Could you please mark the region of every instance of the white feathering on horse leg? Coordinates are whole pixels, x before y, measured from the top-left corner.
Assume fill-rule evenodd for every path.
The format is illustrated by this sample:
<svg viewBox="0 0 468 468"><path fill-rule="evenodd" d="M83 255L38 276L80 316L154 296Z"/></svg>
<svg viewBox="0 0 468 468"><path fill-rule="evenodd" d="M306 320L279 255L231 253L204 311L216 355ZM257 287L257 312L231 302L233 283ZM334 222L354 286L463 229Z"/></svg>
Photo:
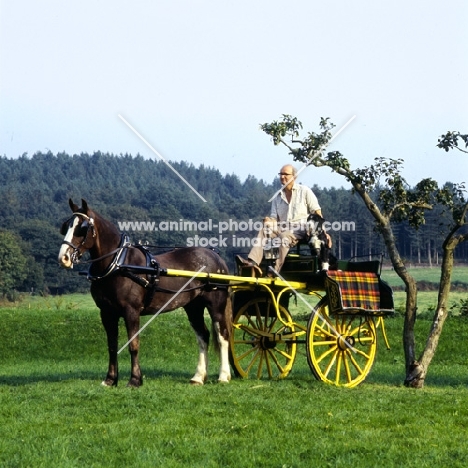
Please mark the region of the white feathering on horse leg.
<svg viewBox="0 0 468 468"><path fill-rule="evenodd" d="M214 327L217 333L217 337L219 345L220 369L218 380L218 382L223 383L228 383L231 379L230 367L229 360L229 342L224 338L220 332L220 327L218 322L214 323Z"/></svg>
<svg viewBox="0 0 468 468"><path fill-rule="evenodd" d="M199 357L195 375L191 378L190 383L194 385L203 385L207 379L208 354L208 347L207 343L203 339L203 338L197 335L197 340L199 347Z"/></svg>

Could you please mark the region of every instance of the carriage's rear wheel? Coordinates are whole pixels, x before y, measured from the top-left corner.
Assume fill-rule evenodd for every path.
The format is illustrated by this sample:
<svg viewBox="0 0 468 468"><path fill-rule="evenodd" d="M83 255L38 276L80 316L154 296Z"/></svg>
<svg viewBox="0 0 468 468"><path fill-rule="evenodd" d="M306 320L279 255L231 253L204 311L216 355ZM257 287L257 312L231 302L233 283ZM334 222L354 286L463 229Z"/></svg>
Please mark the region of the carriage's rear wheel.
<svg viewBox="0 0 468 468"><path fill-rule="evenodd" d="M233 321L233 332L230 339L230 360L236 375L245 378L252 376L258 379L264 378L277 379L285 378L291 370L295 360L297 344L294 337L289 336L295 331L291 316L284 306L279 305L279 312L282 319L288 326L284 325L278 318L274 305L270 298L254 298L240 308Z"/></svg>
<svg viewBox="0 0 468 468"><path fill-rule="evenodd" d="M374 362L377 346L375 325L372 318L359 316L343 316L329 317L328 299L324 297L315 308L310 318L307 330L306 349L309 366L317 379L326 383L346 387L354 387L363 381L368 374Z"/></svg>

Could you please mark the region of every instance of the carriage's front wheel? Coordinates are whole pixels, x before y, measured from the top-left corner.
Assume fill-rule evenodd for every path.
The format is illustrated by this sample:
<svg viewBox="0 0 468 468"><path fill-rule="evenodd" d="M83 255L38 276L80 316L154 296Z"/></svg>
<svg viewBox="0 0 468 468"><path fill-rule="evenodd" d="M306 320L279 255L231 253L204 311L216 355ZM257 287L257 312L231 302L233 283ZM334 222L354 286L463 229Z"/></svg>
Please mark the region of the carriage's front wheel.
<svg viewBox="0 0 468 468"><path fill-rule="evenodd" d="M346 387L354 387L363 381L368 374L374 362L377 346L375 325L372 318L359 316L343 316L329 317L328 299L324 297L315 308L310 318L307 330L306 349L309 366L317 379L326 383Z"/></svg>
<svg viewBox="0 0 468 468"><path fill-rule="evenodd" d="M264 378L277 379L285 378L291 370L295 360L297 344L293 335L294 327L291 315L283 306L279 305L279 314L287 326L280 320L271 299L267 298L254 298L241 307L233 320L233 330L230 340L230 360L236 375L245 378L253 375L258 379Z"/></svg>

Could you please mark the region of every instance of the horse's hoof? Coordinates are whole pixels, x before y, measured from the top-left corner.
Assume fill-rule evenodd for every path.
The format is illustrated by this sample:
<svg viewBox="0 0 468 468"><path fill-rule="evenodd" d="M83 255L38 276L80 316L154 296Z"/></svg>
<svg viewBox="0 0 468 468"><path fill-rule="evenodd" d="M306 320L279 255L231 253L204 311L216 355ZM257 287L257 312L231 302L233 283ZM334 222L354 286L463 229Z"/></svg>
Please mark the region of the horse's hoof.
<svg viewBox="0 0 468 468"><path fill-rule="evenodd" d="M222 371L219 375L218 380L219 383L229 383L231 379L231 377L230 372L226 372Z"/></svg>
<svg viewBox="0 0 468 468"><path fill-rule="evenodd" d="M193 379L191 379L190 382L191 385L196 386L200 386L204 385L204 382L202 381L197 380Z"/></svg>
<svg viewBox="0 0 468 468"><path fill-rule="evenodd" d="M127 387L130 388L139 388L144 383L140 380L132 379L128 382Z"/></svg>
<svg viewBox="0 0 468 468"><path fill-rule="evenodd" d="M107 379L101 382L101 386L110 387L117 386L117 383L118 382Z"/></svg>

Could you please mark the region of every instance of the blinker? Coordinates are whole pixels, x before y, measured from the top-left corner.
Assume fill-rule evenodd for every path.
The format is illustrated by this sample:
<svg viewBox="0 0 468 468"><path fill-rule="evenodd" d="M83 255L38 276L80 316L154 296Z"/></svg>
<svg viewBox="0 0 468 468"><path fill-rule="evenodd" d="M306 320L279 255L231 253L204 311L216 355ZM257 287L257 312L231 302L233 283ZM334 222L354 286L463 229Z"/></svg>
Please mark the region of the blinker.
<svg viewBox="0 0 468 468"><path fill-rule="evenodd" d="M92 218L88 218L83 221L80 225L76 226L74 233L74 237L85 237L89 228L94 228L94 219ZM65 221L62 225L60 229L60 234L65 236L70 228L73 226L73 222L74 216ZM94 229L93 230L93 238L94 236Z"/></svg>
<svg viewBox="0 0 468 468"><path fill-rule="evenodd" d="M66 235L68 230L71 226L73 217L72 217L62 223L62 225L60 229L60 234L65 236Z"/></svg>

